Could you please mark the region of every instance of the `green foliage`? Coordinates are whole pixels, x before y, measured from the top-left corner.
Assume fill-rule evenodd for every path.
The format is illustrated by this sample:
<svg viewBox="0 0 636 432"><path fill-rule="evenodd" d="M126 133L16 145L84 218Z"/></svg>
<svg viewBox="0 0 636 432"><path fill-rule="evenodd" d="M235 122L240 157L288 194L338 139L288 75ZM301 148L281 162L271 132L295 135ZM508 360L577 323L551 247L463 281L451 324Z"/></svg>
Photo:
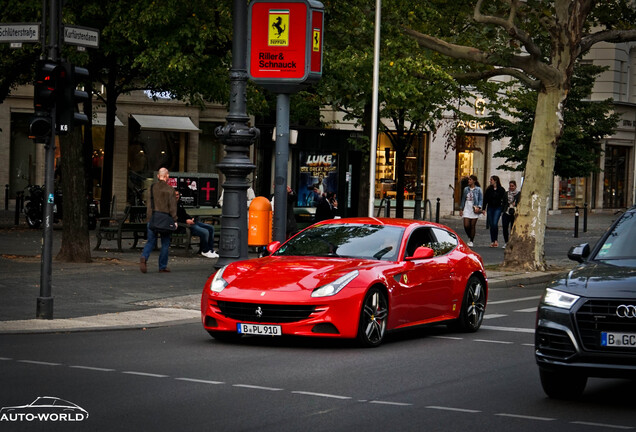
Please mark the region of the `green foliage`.
<svg viewBox="0 0 636 432"><path fill-rule="evenodd" d="M600 101L586 101L591 93L595 78L602 72L603 68L587 64L578 63L572 79L572 87L564 106L564 129L558 143L555 165L555 174L565 178L584 176L599 171L598 158L601 153L601 141L603 137L613 134L620 117L619 113L612 113L613 105L611 99ZM507 106L490 117L496 129L492 134L493 139L510 138L510 146L494 154L497 157L505 158L506 163L497 168L512 171L524 171L533 128L537 97L536 92L525 89L520 89L512 93Z"/></svg>

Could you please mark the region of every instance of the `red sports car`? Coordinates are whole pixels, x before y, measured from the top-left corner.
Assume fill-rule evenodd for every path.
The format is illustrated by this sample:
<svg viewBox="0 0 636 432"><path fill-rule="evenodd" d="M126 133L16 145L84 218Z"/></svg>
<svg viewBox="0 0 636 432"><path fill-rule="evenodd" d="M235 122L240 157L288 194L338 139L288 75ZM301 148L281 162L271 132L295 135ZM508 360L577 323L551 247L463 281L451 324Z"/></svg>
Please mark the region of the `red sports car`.
<svg viewBox="0 0 636 432"><path fill-rule="evenodd" d="M379 346L388 331L424 324L447 323L462 331L473 332L481 327L487 300L487 278L481 257L470 249L450 228L432 222L387 218L351 218L329 220L312 225L283 244L275 242L268 246L269 256L232 263L218 270L206 283L202 294L201 307L203 327L215 338L228 340L247 335L291 335L357 339L363 346Z"/></svg>

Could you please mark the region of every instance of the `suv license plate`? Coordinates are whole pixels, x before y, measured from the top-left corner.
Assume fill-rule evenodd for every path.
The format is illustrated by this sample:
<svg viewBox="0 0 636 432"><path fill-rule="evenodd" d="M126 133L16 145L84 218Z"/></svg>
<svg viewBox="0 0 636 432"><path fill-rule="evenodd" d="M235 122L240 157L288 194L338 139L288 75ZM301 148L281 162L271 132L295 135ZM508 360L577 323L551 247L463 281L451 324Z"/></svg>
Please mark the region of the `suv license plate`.
<svg viewBox="0 0 636 432"><path fill-rule="evenodd" d="M250 324L242 323L237 323L237 329L238 333L243 334L257 335L276 336L281 336L282 334L281 326L277 325Z"/></svg>
<svg viewBox="0 0 636 432"><path fill-rule="evenodd" d="M627 333L605 332L601 332L601 346L614 347L636 347L636 333Z"/></svg>

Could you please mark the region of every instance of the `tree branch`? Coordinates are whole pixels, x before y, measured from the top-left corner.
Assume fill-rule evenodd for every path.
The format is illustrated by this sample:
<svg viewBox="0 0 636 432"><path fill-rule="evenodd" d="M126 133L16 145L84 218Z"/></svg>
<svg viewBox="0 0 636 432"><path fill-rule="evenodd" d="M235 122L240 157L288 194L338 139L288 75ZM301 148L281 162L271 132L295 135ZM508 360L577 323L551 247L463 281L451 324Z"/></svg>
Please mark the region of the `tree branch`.
<svg viewBox="0 0 636 432"><path fill-rule="evenodd" d="M498 76L511 76L522 82L531 89L538 90L540 89L541 83L539 80L533 79L523 72L517 69L511 68L498 68L486 71L453 75L456 80L479 80L486 79Z"/></svg>
<svg viewBox="0 0 636 432"><path fill-rule="evenodd" d="M601 42L609 42L618 43L623 42L636 41L636 29L629 30L608 30L602 31L588 35L582 38L580 45L580 52L576 54L586 53L594 44Z"/></svg>

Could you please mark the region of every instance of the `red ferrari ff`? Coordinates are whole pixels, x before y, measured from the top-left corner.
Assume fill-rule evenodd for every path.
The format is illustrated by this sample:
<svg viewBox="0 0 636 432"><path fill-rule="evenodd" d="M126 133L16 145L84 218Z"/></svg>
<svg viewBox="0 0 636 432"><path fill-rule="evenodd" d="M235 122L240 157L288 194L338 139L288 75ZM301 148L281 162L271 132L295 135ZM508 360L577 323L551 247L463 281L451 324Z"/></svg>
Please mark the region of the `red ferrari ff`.
<svg viewBox="0 0 636 432"><path fill-rule="evenodd" d="M269 256L232 263L220 269L206 281L201 300L202 325L214 338L228 340L247 335L292 335L357 339L364 346L379 346L388 331L424 324L447 323L461 331L474 332L481 326L487 301L487 278L481 257L475 253L449 228L432 222L384 218L351 218L329 220L312 225L284 243L274 242L268 246Z"/></svg>

